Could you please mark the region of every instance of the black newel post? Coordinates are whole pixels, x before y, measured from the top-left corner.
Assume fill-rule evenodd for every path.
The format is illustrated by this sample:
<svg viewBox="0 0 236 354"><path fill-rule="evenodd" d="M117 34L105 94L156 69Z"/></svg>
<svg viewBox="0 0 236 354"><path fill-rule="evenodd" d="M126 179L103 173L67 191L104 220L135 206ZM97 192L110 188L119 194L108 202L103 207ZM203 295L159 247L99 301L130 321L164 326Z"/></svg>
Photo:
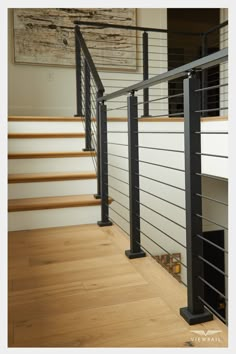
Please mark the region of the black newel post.
<svg viewBox="0 0 236 354"><path fill-rule="evenodd" d="M129 191L130 201L129 199L130 207L129 205L130 213L130 250L125 251L126 256L131 259L145 257L146 254L142 250L140 246L140 206L139 175L139 158L138 135L138 107L137 105L138 101L136 95L135 97L133 92L127 99L128 103L128 139L129 161Z"/></svg>
<svg viewBox="0 0 236 354"><path fill-rule="evenodd" d="M201 54L203 58L204 57L208 55L208 39L207 34L203 34L202 37L202 50ZM201 71L201 88L206 88L208 85L207 69ZM202 93L201 97L202 101L201 108L202 110L207 109L207 108L208 90L203 90ZM203 117L207 115L207 112L202 112L202 115Z"/></svg>
<svg viewBox="0 0 236 354"><path fill-rule="evenodd" d="M78 37L79 30L80 32L79 26L75 26L75 51L76 71L76 98L77 112L75 116L76 117L80 117L83 115L82 108L82 99L81 80L81 49Z"/></svg>
<svg viewBox="0 0 236 354"><path fill-rule="evenodd" d="M109 213L108 182L108 158L107 151L108 153L107 144L107 109L106 104L105 106L103 102L99 104L99 122L100 120L99 129L99 133L100 137L99 141L100 149L100 183L101 205L101 221L97 221L99 226L109 226L113 224L109 219Z"/></svg>
<svg viewBox="0 0 236 354"><path fill-rule="evenodd" d="M100 104L97 100L96 103L96 116L97 134L97 174L97 194L93 195L96 199L100 199L101 197L101 183L100 179L101 171L100 152L100 143L101 145L100 138L100 127L99 108ZM97 99L103 96L103 91L98 91L97 94Z"/></svg>
<svg viewBox="0 0 236 354"><path fill-rule="evenodd" d="M92 148L92 140L91 133L92 135L91 124L91 82L90 71L89 66L86 60L84 60L84 82L85 102L85 147L82 151L94 151L94 148Z"/></svg>
<svg viewBox="0 0 236 354"><path fill-rule="evenodd" d="M200 113L195 111L200 111L200 93L195 91L200 88L200 80L193 75L184 80L184 120L185 142L185 177L186 199L186 228L187 262L187 284L188 306L180 309L180 313L185 320L191 325L212 320L213 318L212 314L205 309L203 304L198 297L204 298L204 284L199 280L199 276L203 276L203 264L199 257L202 253L202 241L196 235L202 235L202 220L196 214L202 215L202 201L196 194L201 194L201 176L196 174L201 172L201 155L197 155L196 152L201 152L201 135L194 132L200 132Z"/></svg>
<svg viewBox="0 0 236 354"><path fill-rule="evenodd" d="M143 50L143 80L145 80L149 79L149 67L148 48L148 34L147 32L143 32L142 40L143 40L142 44ZM149 115L149 88L144 88L143 91L143 117L148 117Z"/></svg>

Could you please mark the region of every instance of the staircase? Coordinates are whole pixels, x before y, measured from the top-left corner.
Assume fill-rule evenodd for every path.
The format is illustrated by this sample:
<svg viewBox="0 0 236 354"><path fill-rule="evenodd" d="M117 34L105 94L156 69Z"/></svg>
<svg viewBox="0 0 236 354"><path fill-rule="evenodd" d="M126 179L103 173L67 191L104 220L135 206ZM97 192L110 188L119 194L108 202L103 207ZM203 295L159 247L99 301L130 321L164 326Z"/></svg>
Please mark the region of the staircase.
<svg viewBox="0 0 236 354"><path fill-rule="evenodd" d="M8 224L9 231L24 230L61 226L95 223L100 219L100 200L94 198L97 186L95 169L93 161L94 152L83 151L85 134L81 118L58 117L33 117L11 116L8 120L8 160L8 200Z"/></svg>

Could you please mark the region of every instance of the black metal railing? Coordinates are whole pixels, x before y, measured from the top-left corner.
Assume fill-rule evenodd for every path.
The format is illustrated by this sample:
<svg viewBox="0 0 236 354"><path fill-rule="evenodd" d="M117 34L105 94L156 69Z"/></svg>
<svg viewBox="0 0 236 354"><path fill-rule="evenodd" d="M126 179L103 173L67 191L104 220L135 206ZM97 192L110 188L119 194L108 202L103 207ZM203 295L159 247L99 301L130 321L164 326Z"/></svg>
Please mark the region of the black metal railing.
<svg viewBox="0 0 236 354"><path fill-rule="evenodd" d="M114 223L118 221L130 236L130 250L125 252L130 258L144 256L144 251L154 254L164 255L172 259L172 263L182 267L181 277L179 280L188 286L188 307L181 310L182 316L191 324L202 322L212 319L212 311L226 323L226 315L222 316L215 306L209 302L207 307L210 312L205 309L207 303L205 295L207 286L221 297L221 306L227 307L227 296L208 280L206 280L206 265L222 275L226 282L227 274L204 256L204 249L203 245L208 239L203 232L203 220L216 224L221 230L224 226L203 214L202 207L202 199L209 196L202 194L202 178L207 177L202 173L201 162L204 157L223 159L227 156L201 151L201 135L226 134L222 131L200 131L200 118L203 112L201 108L201 90L211 90L212 86L201 88L199 79L202 71L224 62L227 56L226 49L156 77L108 95L101 98L108 104L113 99L120 95L129 95L127 104L128 120L127 131L122 130L108 130L108 145L127 143L128 155L121 154L120 149L108 151L112 156L108 157L108 164L110 168L117 171L115 177L127 183L127 174L129 178L129 193L125 198L124 191L117 186L115 198L119 203L113 204L111 213ZM147 85L156 85L164 80L170 80L174 77L185 78L188 72L188 78L184 79L184 90L181 94L183 99L185 127L182 127L183 131L158 131L158 127L149 131L140 130L139 126L143 124L142 119L137 113L137 109L142 102L138 102L135 92L142 89ZM185 203L180 204L171 199L170 195L175 190L183 195L177 200L186 199ZM177 136L182 136L182 141L185 137L184 147L182 142L182 148L173 145L173 139ZM114 185L110 178L109 183L110 196L114 196ZM155 138L156 144L150 142L150 134ZM227 110L227 105L223 107L217 107L217 112L221 109ZM113 139L114 135L119 136L118 141ZM126 172L126 180L120 176ZM160 145L160 141L166 141L165 145ZM159 172L167 170L168 174ZM167 145L167 141L171 142L171 146ZM223 203L214 199L215 203ZM161 98L166 101L166 95ZM164 116L169 117L168 111ZM172 209L166 207L171 204ZM170 157L174 154L174 160ZM157 199L163 201L157 203ZM152 251L155 244L155 252ZM163 186L166 190L164 195ZM168 139L170 133L172 138ZM143 137L147 135L147 140ZM129 203L127 208L127 198Z"/></svg>
<svg viewBox="0 0 236 354"><path fill-rule="evenodd" d="M204 72L216 67L224 67L227 73L228 50L225 48L173 69L122 88L104 95L98 88L98 83L93 72L96 68L91 56L86 49L83 53L81 63L82 93L82 113L85 117L86 133L91 135L88 141L89 147L98 151L99 171L98 194L101 198L101 214L100 227L116 223L130 238L130 249L125 252L129 258L145 257L145 252L149 253L183 284L187 286L188 298L187 307L180 310L181 314L190 325L211 320L214 314L227 324L227 247L213 239L206 228L206 223L212 225L211 232L225 231L224 238L227 239L227 225L220 222L217 217L209 213L209 203L214 203L221 208L228 208L228 202L204 191L209 179L213 183L224 183L224 180L209 172L206 166L210 167L209 159L226 160L228 156L205 148L207 139L212 136L226 136L228 132L221 130L204 130L201 121L205 114L227 115L227 75L221 77L217 85L208 81L203 85ZM212 107L204 98L203 92L210 92L216 89L220 90L218 105ZM182 89L170 96L166 89L172 80L180 80ZM146 106L156 102L162 107L160 112L156 107L152 109L152 118L143 118ZM111 123L106 119L114 114L119 117L121 111L126 113L127 121ZM171 122L178 122L178 126L172 125L167 129L160 128L165 119L170 122L172 117L177 118ZM169 102L177 97L183 110L176 106L170 113ZM218 296L214 304L211 300L212 292ZM89 96L87 92L86 79L90 79ZM215 252L221 252L215 260L210 257ZM96 115L96 127L91 121ZM154 95L149 95L152 88L156 90ZM223 253L223 262L217 264L217 259L222 259ZM89 115L86 105L90 102ZM93 140L92 134L97 137L97 141ZM144 108L139 115L140 107Z"/></svg>
<svg viewBox="0 0 236 354"><path fill-rule="evenodd" d="M218 85L227 82L227 77L228 69L225 64L220 64L220 65L212 67L202 72L201 81L201 87L214 86L210 91L206 90L202 91L202 109L212 108L213 109L219 107L220 99L221 97L221 104L223 99ZM201 54L203 57L213 53L221 49L228 47L228 21L226 21L210 29L206 32L202 34L202 49ZM203 112L202 116L209 116L220 115L219 111L214 111L210 112Z"/></svg>
<svg viewBox="0 0 236 354"><path fill-rule="evenodd" d="M204 33L196 32L175 32L165 29L149 28L137 26L128 26L94 22L75 21L80 27L88 48L92 56L107 93L110 93L127 86L132 82L136 83L181 66L206 55L211 54L227 46L228 20ZM152 87L147 87L138 93L138 97L143 99L142 115L147 117L152 116L158 111L161 116L167 105L172 118L174 113L179 113L183 112L183 104L177 93L183 91L181 79L174 79L164 84L161 90L166 90L166 95L171 97L166 104L151 100L160 94L160 88ZM202 87L208 86L214 81L216 85L222 75L219 66L204 72L201 77ZM214 109L214 102L219 101L219 92L216 88L209 97L207 92L203 93L206 101L202 100L203 108L210 103ZM113 109L113 115L117 105L122 106L126 104L122 96L112 101ZM119 113L122 117L126 117L126 112L125 108L120 108ZM108 68L113 73L109 75L106 71ZM209 116L214 115L210 111Z"/></svg>
<svg viewBox="0 0 236 354"><path fill-rule="evenodd" d="M98 118L100 117L99 106L97 99L103 96L105 90L97 71L92 58L80 30L79 26L75 26L75 48L76 70L76 93L77 112L75 116L78 117L85 118L83 120L86 135L85 140L85 146L84 151L91 151L91 155L93 159L94 166L97 176L97 189L96 198L101 198L100 167L100 124L101 120Z"/></svg>

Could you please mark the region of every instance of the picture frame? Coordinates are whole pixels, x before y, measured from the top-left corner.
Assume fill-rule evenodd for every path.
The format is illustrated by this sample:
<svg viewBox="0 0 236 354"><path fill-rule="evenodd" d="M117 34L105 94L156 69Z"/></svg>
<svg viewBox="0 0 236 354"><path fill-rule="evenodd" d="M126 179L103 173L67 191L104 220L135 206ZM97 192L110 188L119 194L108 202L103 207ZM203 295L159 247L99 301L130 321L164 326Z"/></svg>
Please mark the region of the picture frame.
<svg viewBox="0 0 236 354"><path fill-rule="evenodd" d="M98 22L134 26L136 25L136 9L128 8L104 8L60 9L52 8L48 9L40 8L18 8L13 10L14 44L14 63L21 64L73 67L75 66L75 47L74 20ZM106 71L120 70L124 71L137 71L137 40L136 31L132 30L125 31L120 29L105 28L89 26L81 26L81 31L89 48L95 64L99 70ZM111 55L113 49L117 55ZM126 48L126 51L122 51L122 46ZM128 53L132 49L133 54Z"/></svg>
<svg viewBox="0 0 236 354"><path fill-rule="evenodd" d="M172 267L172 273L177 274L181 273L181 264L179 263L173 263L171 269Z"/></svg>
<svg viewBox="0 0 236 354"><path fill-rule="evenodd" d="M181 261L181 253L175 253L171 254L170 258L170 262L173 264L177 263Z"/></svg>
<svg viewBox="0 0 236 354"><path fill-rule="evenodd" d="M165 254L161 255L161 256L160 260L161 258L161 263L166 265L167 264L170 262L170 258L169 254Z"/></svg>

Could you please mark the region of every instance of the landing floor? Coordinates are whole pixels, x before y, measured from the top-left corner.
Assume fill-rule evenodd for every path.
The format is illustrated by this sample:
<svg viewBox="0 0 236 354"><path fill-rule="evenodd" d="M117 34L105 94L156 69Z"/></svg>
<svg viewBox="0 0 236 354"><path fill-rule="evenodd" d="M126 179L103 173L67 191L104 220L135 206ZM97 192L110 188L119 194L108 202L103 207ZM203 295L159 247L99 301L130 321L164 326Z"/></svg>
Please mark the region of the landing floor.
<svg viewBox="0 0 236 354"><path fill-rule="evenodd" d="M101 228L95 225L78 226L14 232L9 232L9 347L186 347L190 346L201 347L227 347L227 329L218 319L201 325L189 326L179 314L179 308L186 306L186 288L179 283L149 256L141 259L129 260L124 254L124 250L129 248L129 240L116 226ZM204 336L190 331L207 329L222 331L210 336Z"/></svg>

